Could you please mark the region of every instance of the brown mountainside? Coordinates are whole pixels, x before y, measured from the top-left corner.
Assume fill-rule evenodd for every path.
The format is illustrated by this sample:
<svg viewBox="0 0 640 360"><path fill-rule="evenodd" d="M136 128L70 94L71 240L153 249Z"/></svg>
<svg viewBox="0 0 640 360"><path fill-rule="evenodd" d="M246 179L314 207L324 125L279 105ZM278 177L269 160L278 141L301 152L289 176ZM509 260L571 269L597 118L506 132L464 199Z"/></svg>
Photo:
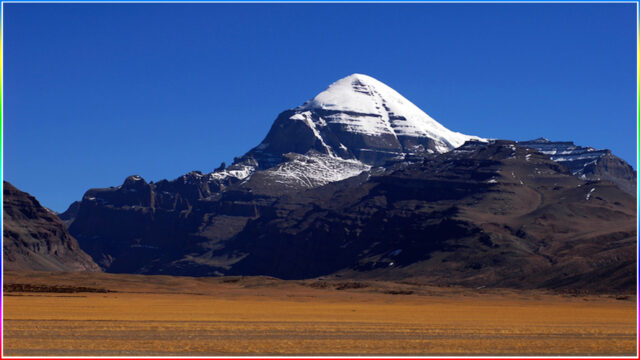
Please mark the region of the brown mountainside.
<svg viewBox="0 0 640 360"><path fill-rule="evenodd" d="M3 181L3 264L5 270L32 270L55 271L101 271L98 266L80 247L77 241L67 231L63 223L55 214L41 206L33 196L21 191L8 182Z"/></svg>

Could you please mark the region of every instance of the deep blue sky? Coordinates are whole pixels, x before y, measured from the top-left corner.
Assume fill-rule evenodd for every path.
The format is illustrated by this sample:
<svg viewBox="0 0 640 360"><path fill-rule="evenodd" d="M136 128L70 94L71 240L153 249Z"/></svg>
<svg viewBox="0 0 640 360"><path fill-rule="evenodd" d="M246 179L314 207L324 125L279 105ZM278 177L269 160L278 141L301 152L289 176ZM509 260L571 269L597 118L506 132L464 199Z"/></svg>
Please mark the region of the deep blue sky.
<svg viewBox="0 0 640 360"><path fill-rule="evenodd" d="M581 145L610 149L636 167L636 24L634 4L174 4L4 4L4 178L38 198L42 204L60 212L90 188L120 185L127 175L138 174L149 180L172 179L192 170L211 171L223 161L229 162L260 142L279 112L302 103L336 80L355 72L368 74L390 85L448 128L477 136L522 140L542 136L555 140L571 140Z"/></svg>

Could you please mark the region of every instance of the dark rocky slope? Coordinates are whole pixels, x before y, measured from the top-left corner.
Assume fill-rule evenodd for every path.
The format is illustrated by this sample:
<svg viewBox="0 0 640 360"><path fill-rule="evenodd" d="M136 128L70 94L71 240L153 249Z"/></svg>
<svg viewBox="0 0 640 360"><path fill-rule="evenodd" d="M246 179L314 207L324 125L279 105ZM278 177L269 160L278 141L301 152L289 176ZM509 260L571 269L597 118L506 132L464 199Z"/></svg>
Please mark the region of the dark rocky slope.
<svg viewBox="0 0 640 360"><path fill-rule="evenodd" d="M414 281L440 285L491 286L526 288L577 288L594 291L635 290L636 219L635 200L608 181L580 181L565 168L539 153L516 147L507 141L493 144L470 143L454 151L391 173L334 184L283 199L275 204L275 214L254 219L228 246L228 253L241 252L244 257L229 270L234 274L266 274L286 278L302 278L331 274L352 278L377 278Z"/></svg>
<svg viewBox="0 0 640 360"><path fill-rule="evenodd" d="M535 150L518 147L512 142L500 141L488 144L471 142L449 153L432 155L417 163L399 163L313 189L274 195L253 192L250 182L236 184L219 193L202 191L197 174L179 181L148 184L139 178L129 178L121 187L88 191L70 230L107 271L183 275L268 275L289 279L331 275L355 278L376 278L422 282L441 285L500 286L523 288L582 288L593 291L631 290L635 288L636 218L635 199L608 181L586 181L572 175L571 171ZM167 188L172 188L173 201L168 201Z"/></svg>
<svg viewBox="0 0 640 360"><path fill-rule="evenodd" d="M81 250L76 240L70 236L61 220L53 213L41 206L33 196L19 190L7 182L3 180L3 265L5 270L32 270L55 271L99 271L100 269L86 253Z"/></svg>

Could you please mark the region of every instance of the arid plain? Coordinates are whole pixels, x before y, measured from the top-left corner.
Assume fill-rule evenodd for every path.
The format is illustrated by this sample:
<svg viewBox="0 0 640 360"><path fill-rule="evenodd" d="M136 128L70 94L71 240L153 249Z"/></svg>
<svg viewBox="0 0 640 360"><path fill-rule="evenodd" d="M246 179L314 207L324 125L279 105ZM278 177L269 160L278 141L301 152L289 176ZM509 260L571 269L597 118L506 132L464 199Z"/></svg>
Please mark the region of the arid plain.
<svg viewBox="0 0 640 360"><path fill-rule="evenodd" d="M636 355L636 300L634 295L586 295L495 289L438 288L406 283L327 280L285 281L263 277L198 278L87 273L5 272L4 277L3 351L5 356L125 356L339 355L426 355L430 356L483 355Z"/></svg>

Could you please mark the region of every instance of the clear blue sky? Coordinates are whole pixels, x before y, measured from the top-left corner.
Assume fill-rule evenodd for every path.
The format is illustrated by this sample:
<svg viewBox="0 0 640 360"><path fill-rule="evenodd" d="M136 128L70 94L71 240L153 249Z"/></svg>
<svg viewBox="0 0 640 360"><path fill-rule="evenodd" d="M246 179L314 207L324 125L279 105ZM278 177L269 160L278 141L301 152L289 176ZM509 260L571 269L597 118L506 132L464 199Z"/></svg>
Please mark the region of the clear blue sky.
<svg viewBox="0 0 640 360"><path fill-rule="evenodd" d="M4 4L4 178L37 197L42 204L60 212L90 188L120 185L127 175L138 174L149 180L173 179L191 170L210 172L223 161L229 162L260 142L279 112L303 103L337 79L356 72L368 74L390 85L449 129L485 137L524 140L542 136L555 140L572 140L578 144L610 149L636 167L636 5L632 4L192 4Z"/></svg>

